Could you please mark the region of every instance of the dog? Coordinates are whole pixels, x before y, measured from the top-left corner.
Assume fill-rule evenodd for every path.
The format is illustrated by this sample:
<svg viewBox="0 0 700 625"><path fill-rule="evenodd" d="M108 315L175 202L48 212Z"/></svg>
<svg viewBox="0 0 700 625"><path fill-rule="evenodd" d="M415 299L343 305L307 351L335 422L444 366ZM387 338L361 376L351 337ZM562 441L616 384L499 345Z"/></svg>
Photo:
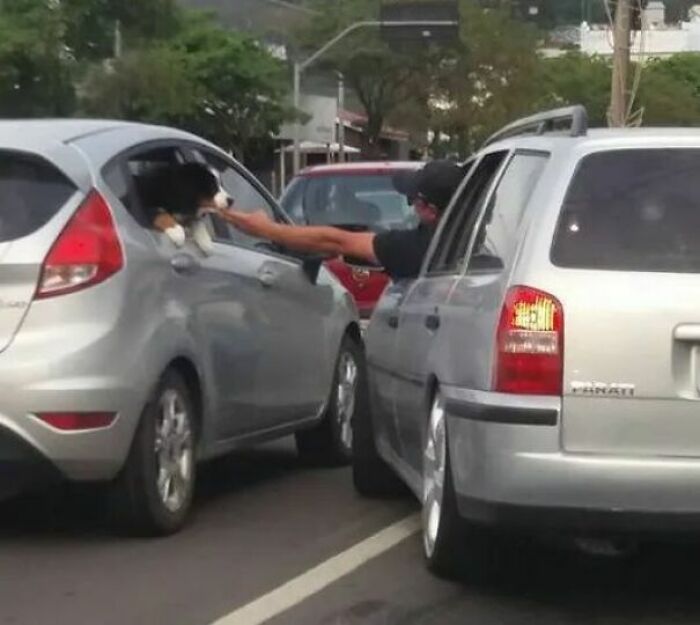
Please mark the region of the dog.
<svg viewBox="0 0 700 625"><path fill-rule="evenodd" d="M198 163L182 163L178 164L165 165L139 177L137 185L149 213L153 227L167 235L176 247L182 247L189 236L205 255L212 254L213 242L202 217L208 213L213 213L230 208L234 201L222 187L218 174L205 165Z"/></svg>

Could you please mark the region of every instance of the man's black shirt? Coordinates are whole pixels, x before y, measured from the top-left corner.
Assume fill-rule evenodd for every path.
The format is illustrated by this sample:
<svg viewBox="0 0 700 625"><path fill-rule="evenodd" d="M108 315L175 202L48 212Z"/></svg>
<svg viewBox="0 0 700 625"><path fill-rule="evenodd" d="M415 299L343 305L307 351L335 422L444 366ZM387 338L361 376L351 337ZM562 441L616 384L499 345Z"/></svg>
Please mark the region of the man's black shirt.
<svg viewBox="0 0 700 625"><path fill-rule="evenodd" d="M434 232L434 228L422 224L411 230L386 231L375 236L374 243L374 252L379 262L394 281L413 278L418 276Z"/></svg>

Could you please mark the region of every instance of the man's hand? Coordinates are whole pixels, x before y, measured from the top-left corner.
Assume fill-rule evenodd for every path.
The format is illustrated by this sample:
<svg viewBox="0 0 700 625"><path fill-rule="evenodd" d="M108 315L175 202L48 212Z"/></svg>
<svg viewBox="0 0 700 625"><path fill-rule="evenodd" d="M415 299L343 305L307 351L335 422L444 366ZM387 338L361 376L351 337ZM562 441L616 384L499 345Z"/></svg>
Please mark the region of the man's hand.
<svg viewBox="0 0 700 625"><path fill-rule="evenodd" d="M262 211L247 213L241 211L229 210L220 210L219 215L225 220L233 225L241 231L249 235L260 238L268 238L273 227L275 223L266 212Z"/></svg>

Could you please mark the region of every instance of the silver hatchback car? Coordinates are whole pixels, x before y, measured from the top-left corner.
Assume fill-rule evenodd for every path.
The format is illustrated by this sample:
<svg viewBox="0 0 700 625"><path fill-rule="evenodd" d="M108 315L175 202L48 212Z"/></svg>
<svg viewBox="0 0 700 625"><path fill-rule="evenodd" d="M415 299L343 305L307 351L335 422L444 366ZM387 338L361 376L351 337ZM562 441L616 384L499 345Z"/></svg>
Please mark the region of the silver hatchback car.
<svg viewBox="0 0 700 625"><path fill-rule="evenodd" d="M219 172L221 183L240 209L266 210L279 221L287 219L263 187L242 167L213 145L178 130L125 123L96 121L15 121L0 123L0 470L6 490L18 488L28 476L48 470L71 480L108 482L115 515L132 527L148 533L169 533L181 527L192 500L197 462L249 444L296 432L301 454L316 461L341 462L350 460L355 392L363 360L357 311L351 297L315 258L303 258L245 236L212 217L209 225L214 242L212 255L205 255L191 242L177 249L166 236L150 228L139 192L138 177L166 164L198 160Z"/></svg>
<svg viewBox="0 0 700 625"><path fill-rule="evenodd" d="M423 503L423 539L428 565L437 572L449 572L463 552L459 548L468 543L467 561L487 552L483 526L565 530L578 534L700 528L700 131L688 129L587 130L586 111L577 107L521 120L496 135L465 167L465 179L442 223L418 280L391 285L378 305L366 336L372 415L359 413L356 421L354 475L358 490L376 496L392 488L396 472Z"/></svg>

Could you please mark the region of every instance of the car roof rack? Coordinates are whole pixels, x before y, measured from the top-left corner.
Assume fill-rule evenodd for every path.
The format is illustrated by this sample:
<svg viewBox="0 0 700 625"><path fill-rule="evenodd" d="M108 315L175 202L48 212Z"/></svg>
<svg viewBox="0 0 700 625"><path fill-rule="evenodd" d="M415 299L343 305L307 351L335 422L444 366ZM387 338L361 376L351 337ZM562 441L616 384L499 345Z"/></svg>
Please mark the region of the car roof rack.
<svg viewBox="0 0 700 625"><path fill-rule="evenodd" d="M586 109L582 104L569 107L555 109L518 120L506 126L488 138L482 148L501 140L522 135L535 135L540 136L546 133L554 133L568 130L569 136L574 137L586 136L588 129L588 114Z"/></svg>

